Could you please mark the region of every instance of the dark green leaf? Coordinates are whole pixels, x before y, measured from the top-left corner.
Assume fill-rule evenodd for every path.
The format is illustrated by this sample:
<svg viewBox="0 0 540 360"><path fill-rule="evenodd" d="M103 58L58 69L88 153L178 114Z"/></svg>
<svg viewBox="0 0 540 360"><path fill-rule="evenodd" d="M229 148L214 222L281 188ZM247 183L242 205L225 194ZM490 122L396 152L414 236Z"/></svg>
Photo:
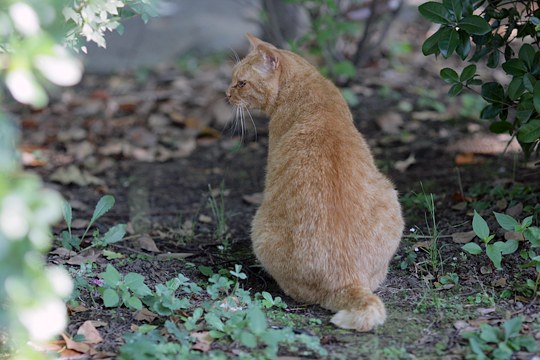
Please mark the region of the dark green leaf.
<svg viewBox="0 0 540 360"><path fill-rule="evenodd" d="M98 202L96 206L88 227L89 228L91 227L93 223L107 212L113 207L115 203L115 199L113 196L109 195L104 195Z"/></svg>
<svg viewBox="0 0 540 360"><path fill-rule="evenodd" d="M206 314L204 318L207 324L207 325L211 327L211 329L217 330L221 332L223 332L225 326L221 319L215 314L211 312Z"/></svg>
<svg viewBox="0 0 540 360"><path fill-rule="evenodd" d="M523 84L523 78L521 77L514 77L511 81L508 86L508 95L511 100L515 100L518 99L525 90L525 88Z"/></svg>
<svg viewBox="0 0 540 360"><path fill-rule="evenodd" d="M450 0L450 9L454 15L456 20L458 21L461 20L462 16L463 7L462 4L462 0Z"/></svg>
<svg viewBox="0 0 540 360"><path fill-rule="evenodd" d="M212 276L214 274L212 268L208 266L207 266L202 265L198 267L198 270L204 275L208 277Z"/></svg>
<svg viewBox="0 0 540 360"><path fill-rule="evenodd" d="M107 285L108 285L112 287L116 287L120 281L121 279L121 274L110 264L108 264L105 272L101 273L101 277Z"/></svg>
<svg viewBox="0 0 540 360"><path fill-rule="evenodd" d="M490 68L494 68L498 67L500 58L500 53L496 50L494 50L489 56L486 65Z"/></svg>
<svg viewBox="0 0 540 360"><path fill-rule="evenodd" d="M438 31L425 40L422 46L422 53L426 56L433 54L437 55L440 51L439 48L439 43L443 36L448 36L448 33L451 29L447 27L441 27Z"/></svg>
<svg viewBox="0 0 540 360"><path fill-rule="evenodd" d="M109 289L105 289L103 294L103 298L104 304L107 307L114 307L119 305L120 298L119 297L115 290Z"/></svg>
<svg viewBox="0 0 540 360"><path fill-rule="evenodd" d="M142 286L143 284L144 286L144 276L140 274L131 272L126 275L124 279L124 283L128 288L132 290Z"/></svg>
<svg viewBox="0 0 540 360"><path fill-rule="evenodd" d="M531 69L534 59L535 53L536 53L533 47L529 44L523 44L520 49L518 55L519 59L523 61L526 65L528 69Z"/></svg>
<svg viewBox="0 0 540 360"><path fill-rule="evenodd" d="M447 35L442 36L439 42L439 49L443 57L447 58L453 54L459 44L459 35L457 31L450 29L447 33Z"/></svg>
<svg viewBox="0 0 540 360"><path fill-rule="evenodd" d="M498 329L487 324L481 324L480 327L481 332L480 333L480 338L485 341L487 342L496 343L500 342L499 335L499 331Z"/></svg>
<svg viewBox="0 0 540 360"><path fill-rule="evenodd" d="M491 132L497 134L508 133L512 128L512 124L506 121L499 121L491 124L489 128Z"/></svg>
<svg viewBox="0 0 540 360"><path fill-rule="evenodd" d="M516 220L511 216L506 214L495 212L493 212L495 216L497 221L502 228L508 231L514 231L516 230L516 226L519 226L519 224L517 220Z"/></svg>
<svg viewBox="0 0 540 360"><path fill-rule="evenodd" d="M473 220L472 224L473 228L473 230L478 237L483 240L484 240L489 237L490 233L489 228L485 220L474 210Z"/></svg>
<svg viewBox="0 0 540 360"><path fill-rule="evenodd" d="M536 76L540 74L540 51L537 51L535 54L532 65L530 71L532 75Z"/></svg>
<svg viewBox="0 0 540 360"><path fill-rule="evenodd" d="M126 224L119 224L110 228L104 235L102 241L104 246L105 245L115 243L122 240L124 238L126 231Z"/></svg>
<svg viewBox="0 0 540 360"><path fill-rule="evenodd" d="M534 106L532 100L528 101L521 101L518 105L516 113L516 118L522 122L524 122L528 121L534 111ZM525 97L527 94L522 95Z"/></svg>
<svg viewBox="0 0 540 360"><path fill-rule="evenodd" d="M450 68L443 68L440 72L440 77L446 82L451 84L458 83L460 82L459 77L456 71Z"/></svg>
<svg viewBox="0 0 540 360"><path fill-rule="evenodd" d="M507 320L503 325L503 327L505 334L505 340L516 336L519 335L520 329L521 331L522 323L523 319L521 317L518 317Z"/></svg>
<svg viewBox="0 0 540 360"><path fill-rule="evenodd" d="M256 306L252 306L248 311L247 315L249 322L249 326L253 333L257 335L261 335L267 328L267 323L266 318L264 314L261 309Z"/></svg>
<svg viewBox="0 0 540 360"><path fill-rule="evenodd" d="M457 49L456 47L456 52L461 59L464 61L469 54L471 49L470 36L463 30L458 30L459 36L459 43Z"/></svg>
<svg viewBox="0 0 540 360"><path fill-rule="evenodd" d="M442 4L437 2L429 1L419 6L418 9L421 15L428 20L435 23L444 24L449 24L449 15L447 10Z"/></svg>
<svg viewBox="0 0 540 360"><path fill-rule="evenodd" d="M525 89L532 93L534 91L534 87L537 81L536 80L531 74L527 73L528 74L525 74L523 78L523 82Z"/></svg>
<svg viewBox="0 0 540 360"><path fill-rule="evenodd" d="M520 76L526 73L527 71L524 61L520 59L511 59L502 64L502 66L503 70L508 74L514 76Z"/></svg>
<svg viewBox="0 0 540 360"><path fill-rule="evenodd" d="M527 229L526 229L524 233L526 239L531 243L532 247L540 247L540 228L536 227L531 227Z"/></svg>
<svg viewBox="0 0 540 360"><path fill-rule="evenodd" d="M142 308L142 303L140 299L134 296L131 296L127 301L127 305L131 308L137 310L143 309Z"/></svg>
<svg viewBox="0 0 540 360"><path fill-rule="evenodd" d="M540 82L536 82L533 89L533 102L536 112L540 113Z"/></svg>
<svg viewBox="0 0 540 360"><path fill-rule="evenodd" d="M249 348L255 348L257 345L257 340L254 334L244 331L240 334L240 340L241 344Z"/></svg>
<svg viewBox="0 0 540 360"><path fill-rule="evenodd" d="M466 17L465 17L460 21L458 23L458 27L466 31L471 34L478 35L482 35L486 34L491 31L491 27L488 22L479 16L475 15L471 15Z"/></svg>
<svg viewBox="0 0 540 360"><path fill-rule="evenodd" d="M514 253L518 248L519 244L517 240L508 240L505 242L499 241L494 243L494 244L501 253L502 255L506 255Z"/></svg>
<svg viewBox="0 0 540 360"><path fill-rule="evenodd" d="M488 105L481 110L480 117L482 119L492 119L499 115L502 111L502 107L498 104L494 104L492 105Z"/></svg>
<svg viewBox="0 0 540 360"><path fill-rule="evenodd" d="M69 231L69 233L71 233L72 215L72 210L71 206L68 201L64 200L63 207L63 217L65 221Z"/></svg>
<svg viewBox="0 0 540 360"><path fill-rule="evenodd" d="M457 83L452 86L451 87L448 92L449 95L452 96L456 96L460 94L463 89L463 85L461 83Z"/></svg>
<svg viewBox="0 0 540 360"><path fill-rule="evenodd" d="M509 60L513 57L514 53L514 52L511 46L507 44L505 47L504 54L505 60Z"/></svg>
<svg viewBox="0 0 540 360"><path fill-rule="evenodd" d="M540 138L540 120L534 119L521 126L518 132L517 138L521 142L526 143L530 143L534 142Z"/></svg>
<svg viewBox="0 0 540 360"><path fill-rule="evenodd" d="M462 247L463 250L471 254L476 255L482 253L482 249L481 248L478 244L474 243L468 243L463 246Z"/></svg>
<svg viewBox="0 0 540 360"><path fill-rule="evenodd" d="M497 82L490 82L482 84L481 95L486 101L493 103L502 103L504 99L504 90L502 85Z"/></svg>
<svg viewBox="0 0 540 360"><path fill-rule="evenodd" d="M475 64L471 64L464 68L461 74L459 79L461 82L465 82L473 78L476 73L477 68Z"/></svg>
<svg viewBox="0 0 540 360"><path fill-rule="evenodd" d="M502 257L501 251L493 244L487 244L486 247L486 253L494 265L497 270L498 270L502 269L501 265Z"/></svg>

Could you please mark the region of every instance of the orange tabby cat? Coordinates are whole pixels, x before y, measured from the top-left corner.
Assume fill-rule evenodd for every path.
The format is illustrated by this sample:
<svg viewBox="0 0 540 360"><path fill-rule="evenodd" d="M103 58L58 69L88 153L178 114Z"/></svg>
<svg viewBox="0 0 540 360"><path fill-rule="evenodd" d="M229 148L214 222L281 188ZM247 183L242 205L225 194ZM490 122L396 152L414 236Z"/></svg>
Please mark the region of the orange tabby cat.
<svg viewBox="0 0 540 360"><path fill-rule="evenodd" d="M361 331L368 331L385 321L386 315L384 304L373 292L385 278L389 263L398 246L404 225L396 192L391 183L376 167L367 144L355 127L346 102L336 87L303 58L291 52L279 49L248 34L253 49L233 70L233 81L226 94L230 102L238 106L261 109L270 116L268 161L263 200L252 222L252 240L254 252L265 269L288 295L302 302L315 303L337 312L331 321L339 327Z"/></svg>

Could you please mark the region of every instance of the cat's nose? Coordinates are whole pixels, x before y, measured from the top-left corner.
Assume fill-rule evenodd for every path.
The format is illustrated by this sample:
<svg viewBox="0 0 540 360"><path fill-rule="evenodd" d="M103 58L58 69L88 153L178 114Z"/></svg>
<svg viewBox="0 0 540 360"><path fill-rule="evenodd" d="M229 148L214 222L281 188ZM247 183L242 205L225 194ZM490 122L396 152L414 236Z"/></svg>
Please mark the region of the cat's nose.
<svg viewBox="0 0 540 360"><path fill-rule="evenodd" d="M231 93L230 95L230 90L228 90L225 92L228 99L230 99Z"/></svg>

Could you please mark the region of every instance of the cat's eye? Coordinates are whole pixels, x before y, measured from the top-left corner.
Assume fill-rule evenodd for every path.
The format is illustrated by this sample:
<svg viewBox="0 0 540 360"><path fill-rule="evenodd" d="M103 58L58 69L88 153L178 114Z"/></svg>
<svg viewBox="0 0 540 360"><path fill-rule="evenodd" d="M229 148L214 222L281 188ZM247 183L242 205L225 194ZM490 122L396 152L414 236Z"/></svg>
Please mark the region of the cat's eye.
<svg viewBox="0 0 540 360"><path fill-rule="evenodd" d="M236 87L238 88L242 88L246 85L246 81L239 81L236 83Z"/></svg>

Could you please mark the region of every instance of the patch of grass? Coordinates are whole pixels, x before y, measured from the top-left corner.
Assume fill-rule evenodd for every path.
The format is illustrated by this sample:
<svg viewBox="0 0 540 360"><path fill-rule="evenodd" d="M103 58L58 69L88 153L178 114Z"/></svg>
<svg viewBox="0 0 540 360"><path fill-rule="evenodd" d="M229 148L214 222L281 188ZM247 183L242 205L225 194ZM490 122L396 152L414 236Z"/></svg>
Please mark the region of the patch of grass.
<svg viewBox="0 0 540 360"><path fill-rule="evenodd" d="M220 187L216 192L209 184L209 196L208 203L214 218L216 222L215 233L217 240L221 242L223 250L230 250L230 235L228 231L229 230L225 213L224 194L225 189L223 183L221 183Z"/></svg>

